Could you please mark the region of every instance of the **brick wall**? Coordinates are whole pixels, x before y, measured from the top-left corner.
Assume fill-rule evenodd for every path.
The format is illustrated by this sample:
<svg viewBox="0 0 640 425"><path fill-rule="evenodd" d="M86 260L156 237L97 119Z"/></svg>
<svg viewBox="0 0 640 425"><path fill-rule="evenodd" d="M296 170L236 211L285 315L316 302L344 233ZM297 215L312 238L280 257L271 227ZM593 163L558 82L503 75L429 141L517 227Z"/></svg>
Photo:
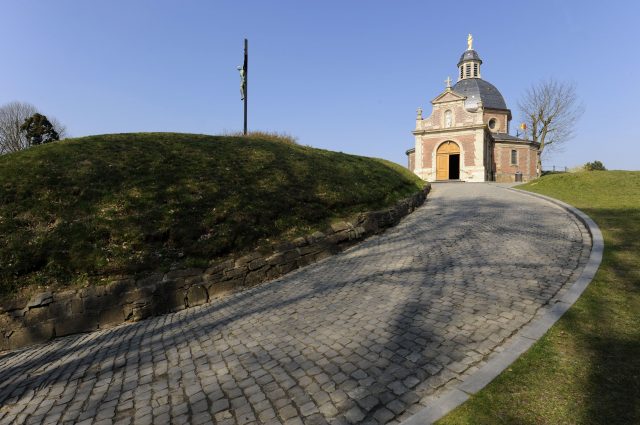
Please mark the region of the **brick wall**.
<svg viewBox="0 0 640 425"><path fill-rule="evenodd" d="M490 131L494 132L508 133L508 114L505 112L501 112L490 110L486 110L483 115L483 122L488 125L489 121L493 118L496 119L496 127Z"/></svg>
<svg viewBox="0 0 640 425"><path fill-rule="evenodd" d="M535 148L529 145L512 143L496 143L494 149L494 157L496 169L496 181L501 182L511 182L515 181L515 172L520 171L523 176L523 181L528 181L536 178L536 158L537 152ZM517 152L517 163L512 165L511 158L511 153L513 149Z"/></svg>
<svg viewBox="0 0 640 425"><path fill-rule="evenodd" d="M476 164L475 149L475 134L468 134L464 135L459 135L455 136L441 135L437 137L422 137L422 152L423 168L433 168L434 165L432 160L433 158L434 150L442 143L446 141L451 141L456 143L460 147L464 160L464 166L470 166L483 165L481 164Z"/></svg>

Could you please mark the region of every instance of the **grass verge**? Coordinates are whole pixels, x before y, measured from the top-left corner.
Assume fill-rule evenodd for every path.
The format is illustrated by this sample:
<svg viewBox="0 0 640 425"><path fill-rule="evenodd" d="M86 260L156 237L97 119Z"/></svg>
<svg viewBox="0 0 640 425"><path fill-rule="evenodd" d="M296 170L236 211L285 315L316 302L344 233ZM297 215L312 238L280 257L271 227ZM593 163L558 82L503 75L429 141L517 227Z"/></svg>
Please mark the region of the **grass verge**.
<svg viewBox="0 0 640 425"><path fill-rule="evenodd" d="M610 171L598 171L569 174L550 175L518 188L557 198L580 209L596 221L604 236L605 252L600 268L593 281L576 303L533 347L483 390L437 423L441 425L469 424L640 424L640 172Z"/></svg>
<svg viewBox="0 0 640 425"><path fill-rule="evenodd" d="M332 221L360 212L382 208L419 190L423 183L405 168L387 161L299 146L293 138L267 134L255 134L244 137L157 133L103 135L67 140L0 157L0 295L12 294L25 288L97 283L105 276L129 274L174 266L205 266L210 259L244 251L325 228Z"/></svg>

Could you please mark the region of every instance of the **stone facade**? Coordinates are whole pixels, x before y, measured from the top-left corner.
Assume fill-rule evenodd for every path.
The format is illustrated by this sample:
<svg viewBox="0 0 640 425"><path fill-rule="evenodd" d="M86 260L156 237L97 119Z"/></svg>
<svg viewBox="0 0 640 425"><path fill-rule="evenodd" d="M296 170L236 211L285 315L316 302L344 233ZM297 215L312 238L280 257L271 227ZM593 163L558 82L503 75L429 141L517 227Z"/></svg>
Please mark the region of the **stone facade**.
<svg viewBox="0 0 640 425"><path fill-rule="evenodd" d="M141 279L130 276L119 276L106 285L57 292L43 292L28 298L18 297L3 300L0 304L0 350L13 349L67 335L112 327L125 322L138 321L148 317L176 311L206 303L235 291L246 289L327 257L348 247L369 236L396 224L424 202L430 189L428 183L424 190L398 202L394 207L378 211L363 213L352 221L334 224L323 232L319 232L274 246L270 252L255 252L235 258L213 260L207 269L193 268L151 273Z"/></svg>
<svg viewBox="0 0 640 425"><path fill-rule="evenodd" d="M474 50L466 50L460 61L460 78L457 85L451 88L449 79L445 91L431 101L432 111L430 116L423 118L421 109L419 109L413 134L415 138L415 147L407 151L409 168L425 181L457 180L469 182L500 181L515 181L517 172L524 182L537 177L536 161L538 146L532 142L509 135L511 114L498 90L489 83L480 78L480 66L482 62ZM438 150L446 144L449 151L443 152Z"/></svg>

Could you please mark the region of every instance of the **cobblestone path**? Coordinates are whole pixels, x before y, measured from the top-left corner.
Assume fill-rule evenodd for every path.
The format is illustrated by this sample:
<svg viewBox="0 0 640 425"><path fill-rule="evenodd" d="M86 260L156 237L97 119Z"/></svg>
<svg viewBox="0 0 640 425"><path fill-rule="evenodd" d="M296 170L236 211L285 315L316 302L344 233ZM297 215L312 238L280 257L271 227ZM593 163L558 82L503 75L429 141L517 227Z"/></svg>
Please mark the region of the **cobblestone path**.
<svg viewBox="0 0 640 425"><path fill-rule="evenodd" d="M191 424L296 424L397 423L422 407L431 397L476 370L492 352L497 350L569 281L575 280L589 254L590 240L585 228L567 212L544 201L492 185L467 183L436 185L427 203L392 229L345 252L271 282L206 305L104 331L58 339L47 344L0 354L0 423Z"/></svg>

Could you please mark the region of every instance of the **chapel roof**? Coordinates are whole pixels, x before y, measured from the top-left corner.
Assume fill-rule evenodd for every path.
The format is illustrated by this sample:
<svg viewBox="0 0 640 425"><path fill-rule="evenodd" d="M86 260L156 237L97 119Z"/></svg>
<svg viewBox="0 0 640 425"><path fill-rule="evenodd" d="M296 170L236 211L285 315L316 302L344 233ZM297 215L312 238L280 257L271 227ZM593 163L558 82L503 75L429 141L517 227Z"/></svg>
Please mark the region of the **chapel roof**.
<svg viewBox="0 0 640 425"><path fill-rule="evenodd" d="M474 50L466 50L461 56L457 66L460 66L463 62L470 61L477 61L482 64L482 61L479 56L477 52Z"/></svg>
<svg viewBox="0 0 640 425"><path fill-rule="evenodd" d="M507 133L502 133L498 132L496 133L492 133L491 135L495 142L516 142L536 145L537 143L530 140L523 139L509 134Z"/></svg>
<svg viewBox="0 0 640 425"><path fill-rule="evenodd" d="M503 141L522 142L526 142L526 140L518 138L518 137L505 133L501 133L497 132L499 133L493 133L492 136L496 141Z"/></svg>
<svg viewBox="0 0 640 425"><path fill-rule="evenodd" d="M478 108L478 101L482 102L483 108L505 110L507 109L505 101L498 89L490 83L480 78L466 78L457 82L452 88L453 91L467 98L464 105L466 109L472 110Z"/></svg>

